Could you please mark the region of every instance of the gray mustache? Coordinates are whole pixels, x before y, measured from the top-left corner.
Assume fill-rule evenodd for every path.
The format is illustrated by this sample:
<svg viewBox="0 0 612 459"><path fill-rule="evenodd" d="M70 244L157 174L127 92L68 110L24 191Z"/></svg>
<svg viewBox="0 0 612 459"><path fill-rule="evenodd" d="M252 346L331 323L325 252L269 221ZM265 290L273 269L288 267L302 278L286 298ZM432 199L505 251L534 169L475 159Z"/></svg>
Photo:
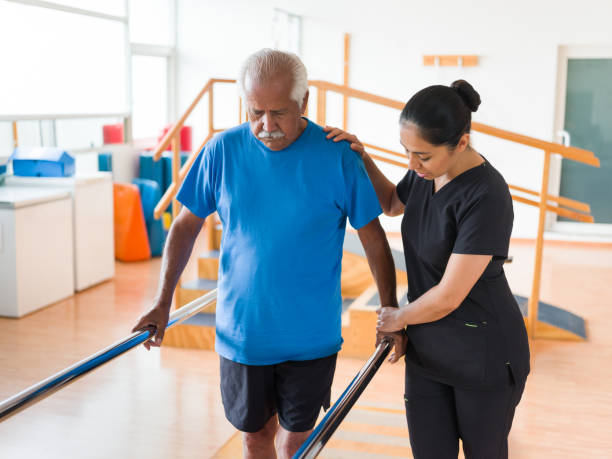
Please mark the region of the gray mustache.
<svg viewBox="0 0 612 459"><path fill-rule="evenodd" d="M258 138L263 139L271 138L273 139L277 139L285 137L284 133L278 130L270 132L263 130L257 134Z"/></svg>

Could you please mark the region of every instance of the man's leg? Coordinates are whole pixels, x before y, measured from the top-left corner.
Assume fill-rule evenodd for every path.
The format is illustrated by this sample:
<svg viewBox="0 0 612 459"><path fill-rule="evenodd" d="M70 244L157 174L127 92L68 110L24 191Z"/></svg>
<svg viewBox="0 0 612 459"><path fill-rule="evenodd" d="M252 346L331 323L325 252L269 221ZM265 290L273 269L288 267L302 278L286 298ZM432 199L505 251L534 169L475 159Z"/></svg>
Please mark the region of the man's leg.
<svg viewBox="0 0 612 459"><path fill-rule="evenodd" d="M276 444L278 457L283 459L292 457L312 431L322 407L326 409L330 406L331 389L336 363L336 354L323 358L306 361L291 361L282 363L275 366L276 405L277 406L280 426L278 430Z"/></svg>
<svg viewBox="0 0 612 459"><path fill-rule="evenodd" d="M273 459L277 457L275 448L274 441L278 428L278 418L276 414L268 420L263 429L253 433L243 432L243 453L245 459Z"/></svg>
<svg viewBox="0 0 612 459"><path fill-rule="evenodd" d="M234 427L243 433L243 449L245 458L263 459L276 458L274 440L278 427L278 418L276 414L274 379L274 366L253 366L245 365L220 357L221 391L223 404L226 417Z"/></svg>
<svg viewBox="0 0 612 459"><path fill-rule="evenodd" d="M313 429L308 430L304 432L292 432L287 430L281 426L279 426L276 439L276 448L279 459L290 459L294 455L311 433Z"/></svg>

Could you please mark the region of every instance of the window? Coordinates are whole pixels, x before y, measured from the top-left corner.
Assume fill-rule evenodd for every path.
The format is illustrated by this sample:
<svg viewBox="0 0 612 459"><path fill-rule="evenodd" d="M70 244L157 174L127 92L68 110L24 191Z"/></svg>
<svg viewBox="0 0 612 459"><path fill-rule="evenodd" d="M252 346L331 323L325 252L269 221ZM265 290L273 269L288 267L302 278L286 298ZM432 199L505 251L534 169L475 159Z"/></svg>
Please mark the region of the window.
<svg viewBox="0 0 612 459"><path fill-rule="evenodd" d="M133 55L132 60L132 97L133 137L137 139L143 138L156 137L168 122L168 58L155 56Z"/></svg>
<svg viewBox="0 0 612 459"><path fill-rule="evenodd" d="M30 5L2 1L0 7L0 61L12 64L0 73L0 114L86 113L127 111L128 103L126 96L126 67L125 24L121 22Z"/></svg>

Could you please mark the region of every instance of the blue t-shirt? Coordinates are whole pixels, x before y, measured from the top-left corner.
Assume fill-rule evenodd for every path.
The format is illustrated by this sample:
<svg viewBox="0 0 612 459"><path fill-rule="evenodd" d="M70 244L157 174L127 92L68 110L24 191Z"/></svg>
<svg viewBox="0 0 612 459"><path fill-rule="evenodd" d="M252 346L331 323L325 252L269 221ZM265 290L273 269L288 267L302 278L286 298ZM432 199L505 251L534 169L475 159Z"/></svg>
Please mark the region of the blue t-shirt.
<svg viewBox="0 0 612 459"><path fill-rule="evenodd" d="M293 143L281 151L271 151L251 133L248 123L227 130L210 140L195 161L178 195L178 200L197 216L204 218L216 210L223 224L220 260L216 317L216 351L225 358L248 365L268 365L290 360L307 360L324 357L339 351L341 344L341 296L340 281L342 250L347 216L355 229L366 225L382 212L362 161L346 142L330 142L321 127L309 121L307 127Z"/></svg>

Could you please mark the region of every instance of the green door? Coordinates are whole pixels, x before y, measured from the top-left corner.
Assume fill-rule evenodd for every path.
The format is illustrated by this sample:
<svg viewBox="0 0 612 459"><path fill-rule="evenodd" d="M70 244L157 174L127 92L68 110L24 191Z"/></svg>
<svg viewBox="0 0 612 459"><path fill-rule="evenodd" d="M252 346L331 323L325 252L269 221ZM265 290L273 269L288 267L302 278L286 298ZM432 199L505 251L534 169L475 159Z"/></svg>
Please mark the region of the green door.
<svg viewBox="0 0 612 459"><path fill-rule="evenodd" d="M600 159L601 167L596 168L570 160L564 159L562 164L561 185L560 192L563 196L589 204L596 223L612 223L612 59L568 59L565 119L564 129L569 132L572 146L590 150Z"/></svg>

